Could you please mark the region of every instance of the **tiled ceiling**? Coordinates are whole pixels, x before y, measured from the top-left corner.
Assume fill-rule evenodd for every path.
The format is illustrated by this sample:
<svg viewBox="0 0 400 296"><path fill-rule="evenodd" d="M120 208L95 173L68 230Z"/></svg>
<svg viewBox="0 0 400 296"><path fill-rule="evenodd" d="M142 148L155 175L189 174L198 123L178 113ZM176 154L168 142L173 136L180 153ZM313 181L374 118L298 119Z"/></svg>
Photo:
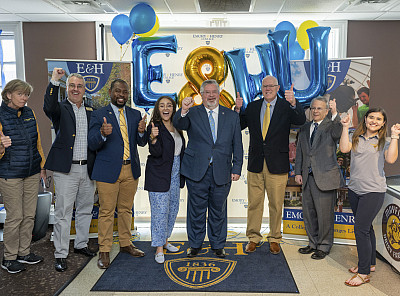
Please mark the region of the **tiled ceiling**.
<svg viewBox="0 0 400 296"><path fill-rule="evenodd" d="M264 19L271 22L285 20L291 21L309 19L324 21L347 20L400 20L400 0L285 0L281 1L271 0L155 0L143 1L121 0L0 0L0 21L30 21L34 22L41 21L111 21L118 13L129 14L132 7L141 2L145 2L152 6L159 18L161 23L175 22L175 26L179 26L179 20L182 20L180 26L185 26L189 23L194 24L199 21L216 18L223 18L228 20L237 18L247 20L250 24L252 19Z"/></svg>

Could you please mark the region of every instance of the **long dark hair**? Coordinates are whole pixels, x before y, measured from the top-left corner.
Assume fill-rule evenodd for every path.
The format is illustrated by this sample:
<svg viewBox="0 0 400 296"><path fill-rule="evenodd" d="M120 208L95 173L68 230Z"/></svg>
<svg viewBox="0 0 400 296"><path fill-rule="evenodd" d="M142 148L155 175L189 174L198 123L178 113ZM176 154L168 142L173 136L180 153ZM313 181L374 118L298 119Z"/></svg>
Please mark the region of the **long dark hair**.
<svg viewBox="0 0 400 296"><path fill-rule="evenodd" d="M162 99L167 99L172 103L173 107L172 115L171 118L171 122L176 112L176 103L171 97L167 96L161 96L156 102L154 107L150 122L150 123L152 122L160 124L162 123L162 119L159 108L160 103Z"/></svg>
<svg viewBox="0 0 400 296"><path fill-rule="evenodd" d="M384 125L379 129L378 134L378 150L382 150L384 147L386 139L387 133L387 115L384 109L379 107L374 107L376 108L370 108L365 114L362 120L359 124L355 131L354 131L352 139L352 149L355 151L359 142L359 137L360 135L364 135L367 131L367 129L365 121L369 114L372 113L377 112L382 114L384 118Z"/></svg>
<svg viewBox="0 0 400 296"><path fill-rule="evenodd" d="M171 123L176 111L176 102L171 97L167 96L161 96L156 102L155 104L149 125L151 125L152 122L159 125L163 124L162 119L159 108L160 102L163 99L167 99L172 103L173 107L173 109L171 119ZM183 136L183 134L181 130L176 129L181 136Z"/></svg>

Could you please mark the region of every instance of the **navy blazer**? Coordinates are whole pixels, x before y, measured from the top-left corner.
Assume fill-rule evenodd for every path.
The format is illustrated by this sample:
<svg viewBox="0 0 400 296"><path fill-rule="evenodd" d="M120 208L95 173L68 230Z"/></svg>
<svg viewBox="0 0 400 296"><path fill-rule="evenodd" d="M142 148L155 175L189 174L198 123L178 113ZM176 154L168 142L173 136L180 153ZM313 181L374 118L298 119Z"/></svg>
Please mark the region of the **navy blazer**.
<svg viewBox="0 0 400 296"><path fill-rule="evenodd" d="M88 139L89 149L96 152L96 158L93 169L92 177L94 180L109 183L115 183L121 173L124 151L124 144L119 125L111 104L93 112L89 128ZM125 109L127 118L131 165L132 173L135 180L141 176L141 170L139 157L137 149L137 145L141 146L145 146L147 142L147 137L146 133L141 137L138 132L138 126L142 113L125 105ZM112 123L112 133L108 135L106 141L103 140L100 129L104 121L104 116L108 123Z"/></svg>
<svg viewBox="0 0 400 296"><path fill-rule="evenodd" d="M209 166L211 158L213 159L213 172L214 180L217 185L223 185L231 182L231 174L236 174L241 175L241 170L243 162L243 151L239 117L237 113L223 106L219 105L217 138L214 144L206 108L202 105L198 105L190 108L185 117L181 117L181 109L178 110L174 116L173 121L174 126L178 129L187 131L188 139L188 144L185 150L181 166L181 173L186 177L197 182L203 178Z"/></svg>
<svg viewBox="0 0 400 296"><path fill-rule="evenodd" d="M152 144L149 138L149 153L146 164L144 190L154 192L166 192L169 190L171 181L171 174L175 150L175 141L170 133L163 123L154 123L159 129L159 134L156 143ZM182 142L182 147L180 155L180 159L182 160L185 148L185 140L183 136L181 136ZM184 188L184 176L180 174L180 188ZM147 134L150 135L152 126L150 124L147 129Z"/></svg>
<svg viewBox="0 0 400 296"><path fill-rule="evenodd" d="M44 105L43 109L48 118L52 121L56 136L49 153L44 167L49 170L64 173L69 173L71 168L73 153L73 149L75 141L76 127L76 118L71 104L68 100L58 101L59 86L55 86L51 83L48 84L44 98ZM87 156L87 166L89 177L91 176L95 157L95 153L88 149ZM93 108L85 104L87 119L89 125Z"/></svg>
<svg viewBox="0 0 400 296"><path fill-rule="evenodd" d="M275 174L288 173L290 169L289 160L289 140L290 128L292 124L297 125L303 125L306 119L304 110L300 103L296 100L296 108L292 110L291 105L284 99L278 98L274 108L267 134L265 139L262 138L260 115L263 99L256 100L248 104L246 110L240 112L240 121L242 130L248 126L250 137L250 141L248 153L248 171L258 173L262 171L265 159L269 172Z"/></svg>

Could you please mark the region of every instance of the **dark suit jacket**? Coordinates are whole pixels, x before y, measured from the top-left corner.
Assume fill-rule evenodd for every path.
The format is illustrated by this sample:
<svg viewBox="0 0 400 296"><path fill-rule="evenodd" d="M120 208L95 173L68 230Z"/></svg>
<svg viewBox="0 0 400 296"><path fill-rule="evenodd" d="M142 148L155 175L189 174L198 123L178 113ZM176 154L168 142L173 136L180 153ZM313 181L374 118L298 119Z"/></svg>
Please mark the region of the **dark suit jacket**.
<svg viewBox="0 0 400 296"><path fill-rule="evenodd" d="M89 128L88 138L89 148L97 153L92 175L93 180L109 183L115 183L120 175L123 160L124 148L123 140L117 119L111 105L109 105L93 112ZM147 138L146 134L140 138L138 131L138 124L141 119L141 115L139 111L125 106L128 128L128 132L129 140L131 165L133 177L136 179L140 177L141 173L140 161L137 149L137 145L141 146L145 146L147 142ZM106 117L107 123L111 123L113 127L112 133L108 136L105 142L101 135L100 129L104 121L102 117Z"/></svg>
<svg viewBox="0 0 400 296"><path fill-rule="evenodd" d="M185 118L181 116L181 109L178 110L173 119L174 126L178 129L187 131L188 139L188 144L184 154L181 166L181 173L186 177L194 181L200 181L204 176L209 166L211 156L213 160L213 174L216 185L223 185L231 182L231 174L241 174L241 169L243 161L243 155L242 140L239 117L237 113L223 106L219 105L217 140L214 144L206 109L203 105L191 107Z"/></svg>
<svg viewBox="0 0 400 296"><path fill-rule="evenodd" d="M342 126L339 114L333 121L327 117L322 121L317 130L313 141L313 145L310 144L310 126L312 122L308 122L300 129L297 146L296 155L295 171L296 175L302 175L303 183L303 189L308 180L309 172L309 167L311 167L315 181L319 189L323 191L338 189L344 183L336 157L337 145L342 132Z"/></svg>
<svg viewBox="0 0 400 296"><path fill-rule="evenodd" d="M250 141L248 155L248 171L258 173L262 171L265 159L269 172L275 174L287 173L290 169L289 162L289 138L290 128L292 124L297 125L303 125L306 119L304 110L300 103L296 100L296 108L292 109L289 104L285 99L277 98L277 100L271 119L267 134L263 141L261 128L260 115L263 99L254 101L248 104L246 110L240 112L240 121L242 130L248 127L250 136Z"/></svg>
<svg viewBox="0 0 400 296"><path fill-rule="evenodd" d="M166 192L170 189L172 167L174 159L175 147L175 142L169 131L162 123L160 124L156 123L155 126L159 127L159 134L155 144L151 144L151 140L149 138L149 153L146 165L144 189L148 191L157 192ZM185 140L183 136L181 136L183 146L182 147L180 155L180 159L182 160L185 148ZM180 181L180 187L184 188L184 176L181 174ZM147 134L151 135L151 123L147 129Z"/></svg>
<svg viewBox="0 0 400 296"><path fill-rule="evenodd" d="M55 86L51 83L48 84L44 98L44 105L43 110L52 122L56 134L56 138L54 141L49 153L44 167L50 170L65 173L69 173L71 168L76 130L76 118L71 103L67 100L58 103L58 98L59 86ZM91 176L95 157L95 153L88 149L87 156L87 167L89 176ZM90 121L93 109L85 104L88 126Z"/></svg>

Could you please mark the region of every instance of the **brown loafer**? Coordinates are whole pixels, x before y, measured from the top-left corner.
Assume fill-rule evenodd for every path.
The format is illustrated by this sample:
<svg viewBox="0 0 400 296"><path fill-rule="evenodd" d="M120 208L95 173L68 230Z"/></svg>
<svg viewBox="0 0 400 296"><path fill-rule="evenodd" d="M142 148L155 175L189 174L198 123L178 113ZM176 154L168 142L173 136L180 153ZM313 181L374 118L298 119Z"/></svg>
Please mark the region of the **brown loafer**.
<svg viewBox="0 0 400 296"><path fill-rule="evenodd" d="M272 254L276 254L280 253L281 249L279 243L274 242L270 242L270 251Z"/></svg>
<svg viewBox="0 0 400 296"><path fill-rule="evenodd" d="M110 261L109 252L99 252L99 257L97 265L100 269L107 269L109 267L110 263Z"/></svg>
<svg viewBox="0 0 400 296"><path fill-rule="evenodd" d="M258 243L257 243L250 241L249 242L246 246L245 251L246 253L250 253L256 251L256 246L257 248Z"/></svg>
<svg viewBox="0 0 400 296"><path fill-rule="evenodd" d="M120 247L120 252L125 253L127 253L134 257L141 257L145 256L145 253L136 247L132 244L124 247Z"/></svg>

